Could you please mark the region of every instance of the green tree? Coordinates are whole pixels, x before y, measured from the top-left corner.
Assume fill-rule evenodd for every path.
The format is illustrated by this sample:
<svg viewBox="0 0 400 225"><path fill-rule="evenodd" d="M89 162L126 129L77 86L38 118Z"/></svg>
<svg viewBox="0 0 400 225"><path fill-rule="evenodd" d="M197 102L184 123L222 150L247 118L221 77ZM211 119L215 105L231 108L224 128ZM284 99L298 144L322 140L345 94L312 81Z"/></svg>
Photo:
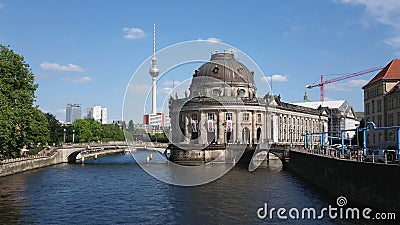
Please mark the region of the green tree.
<svg viewBox="0 0 400 225"><path fill-rule="evenodd" d="M62 142L63 142L64 136L64 129L60 122L56 118L53 114L49 113L45 113L44 115L47 120L48 124L48 129L50 133L50 143L53 143L58 144Z"/></svg>
<svg viewBox="0 0 400 225"><path fill-rule="evenodd" d="M37 84L34 84L34 76L31 71L28 64L25 62L23 57L15 53L6 46L0 45L0 154L7 156L18 156L20 148L31 143L42 143L47 142L49 133L47 129L47 122L44 118L43 113L33 105L35 98L34 93L38 86Z"/></svg>
<svg viewBox="0 0 400 225"><path fill-rule="evenodd" d="M75 136L76 134L75 142L88 142L101 140L101 136L102 130L101 124L93 119L82 119L78 120L75 120L72 124L72 129L75 130Z"/></svg>
<svg viewBox="0 0 400 225"><path fill-rule="evenodd" d="M118 125L114 124L105 124L103 125L102 126L102 140L105 141L121 141L125 140L124 134L122 130L120 129Z"/></svg>
<svg viewBox="0 0 400 225"><path fill-rule="evenodd" d="M50 133L48 129L48 122L43 112L38 109L39 108L33 107L31 112L25 115L23 118L25 121L23 122L24 126L22 130L23 135L21 135L21 142L26 144L32 144L39 143L43 145L44 144L48 144L50 140Z"/></svg>

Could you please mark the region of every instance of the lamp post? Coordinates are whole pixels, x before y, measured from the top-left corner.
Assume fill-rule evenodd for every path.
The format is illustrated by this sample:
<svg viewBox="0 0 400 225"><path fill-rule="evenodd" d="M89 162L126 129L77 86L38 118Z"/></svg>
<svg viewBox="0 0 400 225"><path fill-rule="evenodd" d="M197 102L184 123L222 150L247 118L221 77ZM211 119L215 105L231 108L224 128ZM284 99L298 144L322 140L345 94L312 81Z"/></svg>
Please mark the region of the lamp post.
<svg viewBox="0 0 400 225"><path fill-rule="evenodd" d="M75 139L75 130L73 130L72 142L74 143Z"/></svg>
<svg viewBox="0 0 400 225"><path fill-rule="evenodd" d="M66 141L66 129L64 127L63 132L64 132L63 135L64 133L63 143L67 142Z"/></svg>

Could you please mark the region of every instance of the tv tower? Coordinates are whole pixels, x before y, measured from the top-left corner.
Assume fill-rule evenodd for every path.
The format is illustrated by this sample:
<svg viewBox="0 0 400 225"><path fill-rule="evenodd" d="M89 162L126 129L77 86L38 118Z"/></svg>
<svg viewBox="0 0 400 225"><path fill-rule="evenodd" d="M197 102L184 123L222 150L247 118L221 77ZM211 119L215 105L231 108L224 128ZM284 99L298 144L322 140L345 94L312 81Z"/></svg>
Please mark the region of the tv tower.
<svg viewBox="0 0 400 225"><path fill-rule="evenodd" d="M154 22L153 33L153 50L152 65L150 69L149 70L149 74L151 75L152 79L152 109L151 114L156 114L156 83L157 77L159 74L159 69L157 68L156 49L156 25Z"/></svg>

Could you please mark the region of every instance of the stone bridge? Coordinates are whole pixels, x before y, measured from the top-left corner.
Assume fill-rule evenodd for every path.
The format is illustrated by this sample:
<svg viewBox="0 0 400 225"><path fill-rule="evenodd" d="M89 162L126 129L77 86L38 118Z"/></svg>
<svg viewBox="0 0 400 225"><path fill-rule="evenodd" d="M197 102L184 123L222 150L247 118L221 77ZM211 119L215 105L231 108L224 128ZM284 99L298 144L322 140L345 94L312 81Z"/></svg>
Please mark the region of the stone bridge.
<svg viewBox="0 0 400 225"><path fill-rule="evenodd" d="M41 168L58 164L63 163L74 162L77 160L77 156L82 152L85 157L91 157L115 153L124 151L127 147L125 142L125 145L107 145L95 147L91 148L97 151L89 152L84 152L87 148L81 145L77 146L69 146L66 148L58 149L54 151L49 155L38 156L32 157L26 157L0 161L0 177L14 174L34 169Z"/></svg>

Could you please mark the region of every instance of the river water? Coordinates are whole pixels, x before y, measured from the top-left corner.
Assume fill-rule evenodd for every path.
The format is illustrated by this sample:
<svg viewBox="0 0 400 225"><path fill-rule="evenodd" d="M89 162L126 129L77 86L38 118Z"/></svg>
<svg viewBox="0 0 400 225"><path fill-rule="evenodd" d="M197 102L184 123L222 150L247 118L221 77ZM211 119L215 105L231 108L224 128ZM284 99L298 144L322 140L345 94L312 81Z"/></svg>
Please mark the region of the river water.
<svg viewBox="0 0 400 225"><path fill-rule="evenodd" d="M300 220L272 218L259 219L256 211L266 203L271 207L299 208L312 207L319 209L335 204L335 200L312 187L300 178L290 172L283 170L279 161L272 161L269 165L250 172L246 168L236 167L218 180L204 185L192 187L180 187L161 182L146 173L141 168L129 154L115 154L117 155L101 156L98 160L86 159L85 164L63 164L0 178L0 224L362 224L361 222L326 218L319 220ZM154 164L162 170L163 164Z"/></svg>

